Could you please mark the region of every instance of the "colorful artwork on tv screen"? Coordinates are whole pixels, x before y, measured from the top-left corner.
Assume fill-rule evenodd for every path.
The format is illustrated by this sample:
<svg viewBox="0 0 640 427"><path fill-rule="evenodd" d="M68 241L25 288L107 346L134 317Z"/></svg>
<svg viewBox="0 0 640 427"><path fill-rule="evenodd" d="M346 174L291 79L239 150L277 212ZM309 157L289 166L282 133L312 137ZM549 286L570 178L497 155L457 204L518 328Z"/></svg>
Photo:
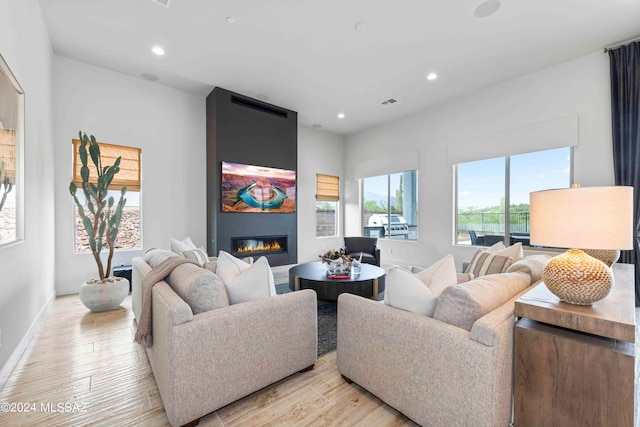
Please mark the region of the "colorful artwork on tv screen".
<svg viewBox="0 0 640 427"><path fill-rule="evenodd" d="M289 213L295 212L296 202L296 171L259 166L222 162L222 177L221 181L222 189L222 212Z"/></svg>

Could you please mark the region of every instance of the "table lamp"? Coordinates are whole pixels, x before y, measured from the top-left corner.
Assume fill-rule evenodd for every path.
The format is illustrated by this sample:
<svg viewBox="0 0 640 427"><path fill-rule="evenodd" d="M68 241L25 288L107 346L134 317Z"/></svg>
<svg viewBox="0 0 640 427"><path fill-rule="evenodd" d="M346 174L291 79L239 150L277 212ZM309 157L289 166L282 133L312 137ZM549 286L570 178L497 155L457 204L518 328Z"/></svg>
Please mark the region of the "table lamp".
<svg viewBox="0 0 640 427"><path fill-rule="evenodd" d="M633 248L633 222L632 218L633 200L632 187L617 186L613 187L580 187L575 185L571 188L541 191L530 193L530 245L563 248L579 248L570 250L551 259L544 270L543 280L549 290L565 302L582 305L590 305L606 297L613 286L613 274L610 268L601 261L586 254L580 249L601 250L624 250Z"/></svg>

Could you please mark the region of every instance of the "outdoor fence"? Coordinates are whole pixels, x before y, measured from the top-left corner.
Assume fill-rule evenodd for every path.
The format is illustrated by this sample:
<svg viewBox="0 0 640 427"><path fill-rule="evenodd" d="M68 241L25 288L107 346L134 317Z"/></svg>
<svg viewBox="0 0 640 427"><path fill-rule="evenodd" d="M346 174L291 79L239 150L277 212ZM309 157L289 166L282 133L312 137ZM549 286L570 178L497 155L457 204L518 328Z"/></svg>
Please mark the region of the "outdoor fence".
<svg viewBox="0 0 640 427"><path fill-rule="evenodd" d="M472 230L479 234L504 234L505 230L505 213L473 212L475 213L459 213L457 225L458 233L465 233ZM510 234L529 234L529 212L515 212L510 214Z"/></svg>

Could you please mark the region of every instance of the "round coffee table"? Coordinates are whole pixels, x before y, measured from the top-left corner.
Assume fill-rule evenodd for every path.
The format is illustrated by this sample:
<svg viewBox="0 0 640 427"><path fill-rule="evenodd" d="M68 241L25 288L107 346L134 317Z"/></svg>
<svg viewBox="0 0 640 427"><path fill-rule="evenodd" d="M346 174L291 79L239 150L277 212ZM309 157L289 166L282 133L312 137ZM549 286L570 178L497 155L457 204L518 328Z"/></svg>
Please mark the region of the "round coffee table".
<svg viewBox="0 0 640 427"><path fill-rule="evenodd" d="M345 292L362 296L377 300L380 292L384 291L384 282L385 272L382 268L368 264L361 264L361 270L358 274L351 272L349 279L331 279L327 277L327 269L326 265L320 262L311 262L292 267L289 271L289 286L292 291L296 291L302 289L312 289L316 291L318 299L323 300L336 300L340 294Z"/></svg>

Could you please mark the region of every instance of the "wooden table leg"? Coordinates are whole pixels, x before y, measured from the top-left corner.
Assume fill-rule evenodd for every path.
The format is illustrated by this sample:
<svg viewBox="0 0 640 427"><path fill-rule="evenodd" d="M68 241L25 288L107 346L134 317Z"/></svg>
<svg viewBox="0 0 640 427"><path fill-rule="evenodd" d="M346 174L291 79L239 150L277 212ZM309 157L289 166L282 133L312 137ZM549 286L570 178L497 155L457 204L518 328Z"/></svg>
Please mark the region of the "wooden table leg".
<svg viewBox="0 0 640 427"><path fill-rule="evenodd" d="M373 279L373 296L370 298L377 301L378 299L378 278L374 278L376 279Z"/></svg>
<svg viewBox="0 0 640 427"><path fill-rule="evenodd" d="M300 278L301 277L297 276L295 278L295 291L299 291L300 289Z"/></svg>

